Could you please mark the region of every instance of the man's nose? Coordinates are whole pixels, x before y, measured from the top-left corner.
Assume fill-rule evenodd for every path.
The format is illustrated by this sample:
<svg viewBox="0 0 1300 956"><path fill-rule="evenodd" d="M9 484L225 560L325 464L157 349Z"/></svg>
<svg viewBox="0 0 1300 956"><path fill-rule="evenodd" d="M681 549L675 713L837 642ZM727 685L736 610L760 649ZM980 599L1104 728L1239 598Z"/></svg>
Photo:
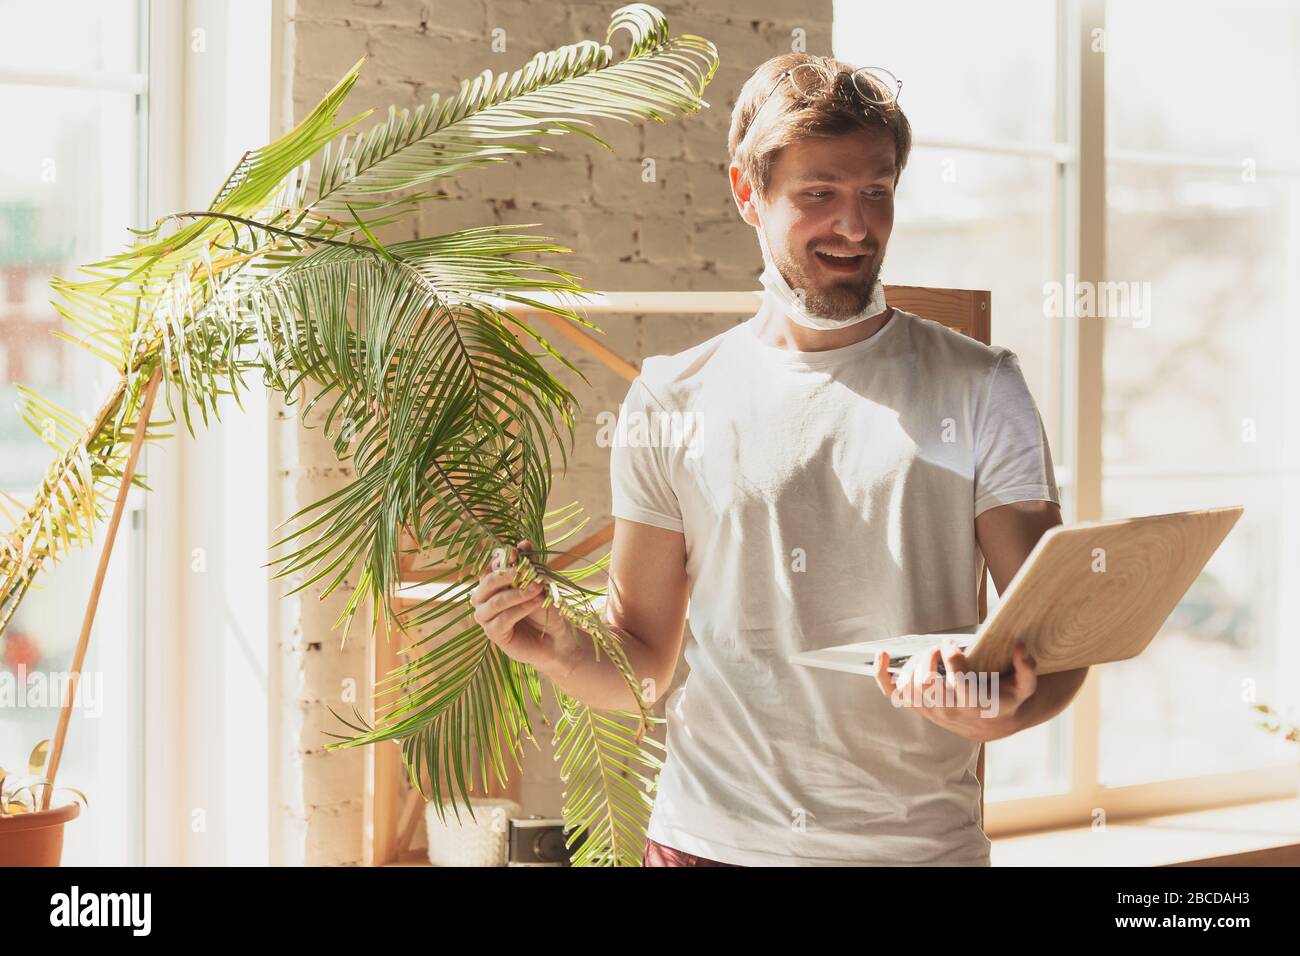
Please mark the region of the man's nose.
<svg viewBox="0 0 1300 956"><path fill-rule="evenodd" d="M834 227L836 234L853 243L860 243L867 237L867 216L861 203L854 201L849 201L840 207L835 218Z"/></svg>

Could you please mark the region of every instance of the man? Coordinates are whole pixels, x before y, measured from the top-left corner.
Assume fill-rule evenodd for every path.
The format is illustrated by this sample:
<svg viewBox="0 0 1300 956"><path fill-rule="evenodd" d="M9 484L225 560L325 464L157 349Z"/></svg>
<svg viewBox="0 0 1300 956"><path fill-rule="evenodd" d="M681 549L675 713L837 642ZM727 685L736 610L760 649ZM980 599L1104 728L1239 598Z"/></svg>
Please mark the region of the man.
<svg viewBox="0 0 1300 956"><path fill-rule="evenodd" d="M615 443L611 460L615 528L606 619L624 635L630 663L650 687L668 689L682 646L689 594L689 679L667 699L668 741L643 860L647 865L988 865L990 848L979 821L978 747L1059 714L1078 691L1087 669L1041 676L1019 647L1013 673L1000 676L996 709L926 692L969 671L964 657L950 646L912 658L897 681L879 661L876 687L852 675L791 665L794 652L851 642L976 624L978 585L986 563L1000 594L1043 532L1062 521L1048 441L1015 355L886 305L879 275L893 223L893 196L911 147L910 126L883 80L831 59L789 53L762 64L739 93L729 136L731 190L740 215L756 229L765 265L761 308L750 320L679 354L647 358L620 411L620 424L650 421L649 435L669 435L662 421L698 423L683 440ZM630 691L611 665L533 594L510 588L510 569L485 575L474 599L477 621L513 657L535 665L568 693L595 707L630 710Z"/></svg>

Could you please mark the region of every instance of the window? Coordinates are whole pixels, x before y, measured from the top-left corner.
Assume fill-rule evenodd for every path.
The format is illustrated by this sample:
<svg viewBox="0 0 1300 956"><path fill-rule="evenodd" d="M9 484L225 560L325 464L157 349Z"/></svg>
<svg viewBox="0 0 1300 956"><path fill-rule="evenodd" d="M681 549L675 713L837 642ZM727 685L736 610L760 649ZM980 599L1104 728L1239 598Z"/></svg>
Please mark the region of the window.
<svg viewBox="0 0 1300 956"><path fill-rule="evenodd" d="M1285 639L1300 621L1283 576L1300 545L1300 516L1293 501L1298 467L1294 420L1300 397L1286 363L1297 343L1294 306L1300 299L1300 169L1295 160L1300 131L1293 95L1300 86L1300 11L1291 4L1256 1L1230 6L1198 1L1107 4L1107 278L1150 287L1149 316L1106 322L1102 481L1106 517L1216 505L1243 504L1246 512L1146 654L1102 669L1099 777L1109 787L1259 768L1288 759L1287 744L1259 730L1253 699L1285 707L1295 663Z"/></svg>
<svg viewBox="0 0 1300 956"><path fill-rule="evenodd" d="M64 325L49 303L48 279L117 249L126 237L125 225L142 226L140 182L144 158L141 107L145 85L141 64L143 14L136 0L88 0L41 5L0 0L0 110L12 131L0 156L0 490L25 506L54 453L20 418L14 404L20 382L88 419L102 399L109 373L100 360L50 335ZM56 785L82 789L90 807L75 823L77 838L66 841L64 863L93 865L141 862L140 692L140 607L143 515L133 495L106 580ZM0 677L11 691L0 726L0 763L22 766L35 743L54 736L61 702L60 694L77 642L99 551L97 546L77 551L37 580L0 642Z"/></svg>
<svg viewBox="0 0 1300 956"><path fill-rule="evenodd" d="M1300 342L1294 321L1300 258L1300 127L1292 95L1300 85L1300 11L1279 0L1256 0L1247 4L1003 0L975 8L958 3L866 8L843 0L835 5L833 54L853 64L885 66L904 81L900 101L913 126L914 152L900 183L894 230L882 275L886 282L990 289L994 338L1019 353L1051 439L1066 522L1243 503L1244 517L1142 657L1098 668L1066 715L988 747L989 827L1085 821L1093 807L1145 812L1284 793L1293 786L1294 749L1257 728L1251 700L1287 707L1287 682L1300 654L1284 638L1300 625L1300 603L1285 585L1300 569L1300 511L1294 502L1300 447L1292 437L1298 389L1283 363ZM1061 320L1046 306L1046 282L1069 289L1084 259L1103 261L1104 279L1145 295L1146 314ZM1096 372L1103 382L1099 448L1072 447L1097 413L1081 406L1079 379ZM1078 323L1104 321L1104 349L1081 348ZM1084 102L1103 117L1106 143L1081 135ZM1086 229L1080 209L1104 212L1104 229ZM1106 191L1090 186L1104 169Z"/></svg>

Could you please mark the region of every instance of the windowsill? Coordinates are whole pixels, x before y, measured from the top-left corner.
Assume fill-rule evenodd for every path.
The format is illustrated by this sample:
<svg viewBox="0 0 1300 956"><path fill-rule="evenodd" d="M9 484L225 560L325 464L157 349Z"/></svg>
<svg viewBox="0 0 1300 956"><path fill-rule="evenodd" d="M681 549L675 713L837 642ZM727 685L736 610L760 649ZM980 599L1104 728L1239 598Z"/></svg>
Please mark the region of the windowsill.
<svg viewBox="0 0 1300 956"><path fill-rule="evenodd" d="M990 838L992 866L1109 866L1142 867L1190 865L1300 866L1300 799L1291 798L1241 804L1199 811L1128 819L1108 824L1103 831L1085 825ZM429 866L425 849L408 851L390 866Z"/></svg>
<svg viewBox="0 0 1300 956"><path fill-rule="evenodd" d="M991 862L995 866L1125 866L1138 867L1184 865L1300 865L1300 799L1290 798L1173 814L1130 819L1109 823L1098 831L1087 825L992 838Z"/></svg>

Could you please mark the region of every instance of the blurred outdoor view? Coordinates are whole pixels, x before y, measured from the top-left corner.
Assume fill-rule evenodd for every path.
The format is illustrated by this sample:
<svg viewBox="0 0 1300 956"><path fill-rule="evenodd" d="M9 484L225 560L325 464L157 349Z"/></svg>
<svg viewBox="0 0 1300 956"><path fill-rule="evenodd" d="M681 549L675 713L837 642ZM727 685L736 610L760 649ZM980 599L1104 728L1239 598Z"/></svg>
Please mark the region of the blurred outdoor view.
<svg viewBox="0 0 1300 956"><path fill-rule="evenodd" d="M9 514L19 513L29 504L55 452L20 417L15 406L18 382L88 420L106 395L104 363L50 334L65 326L50 304L49 278L116 250L130 239L127 226L140 227L140 96L129 89L136 82L138 13L135 0L87 0L40 5L0 0L0 111L12 131L0 153L0 497ZM140 672L132 598L138 596L142 575L130 566L140 560L141 512L125 515L101 601L56 785L86 789L93 808L77 824L83 838L68 843L64 864L134 862L139 844L134 807L139 806ZM0 641L0 678L15 698L0 721L0 766L25 774L30 751L40 740L54 737L66 672L71 666L98 554L99 540L39 577ZM58 73L50 86L22 81Z"/></svg>
<svg viewBox="0 0 1300 956"><path fill-rule="evenodd" d="M1149 312L1141 318L1081 318L1106 322L1103 495L1106 518L1242 504L1246 512L1149 649L1136 660L1106 665L1101 672L1101 725L1097 728L1101 785L1118 786L1291 763L1300 751L1258 728L1252 700L1283 706L1293 691L1300 606L1288 581L1300 580L1300 443L1296 441L1297 387L1284 362L1296 352L1300 277L1300 6L1275 0L1239 3L1111 0L1106 6L1107 280L1150 284ZM1066 5L1034 1L868 5L837 1L833 54L853 64L886 66L904 82L900 99L918 141L899 187L894 231L882 276L887 283L991 289L993 341L1017 351L1049 432L1068 523L1074 492L1064 374L1070 360L1063 321L1045 310L1044 283L1066 282L1064 237L1072 232L1057 151L1067 132L1055 104L1077 98L1076 77L1060 78L1057 11ZM1070 712L1063 717L988 747L989 800L1041 795L1069 786Z"/></svg>

